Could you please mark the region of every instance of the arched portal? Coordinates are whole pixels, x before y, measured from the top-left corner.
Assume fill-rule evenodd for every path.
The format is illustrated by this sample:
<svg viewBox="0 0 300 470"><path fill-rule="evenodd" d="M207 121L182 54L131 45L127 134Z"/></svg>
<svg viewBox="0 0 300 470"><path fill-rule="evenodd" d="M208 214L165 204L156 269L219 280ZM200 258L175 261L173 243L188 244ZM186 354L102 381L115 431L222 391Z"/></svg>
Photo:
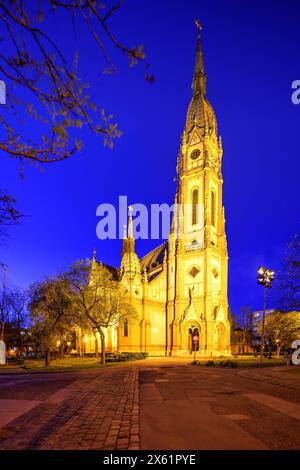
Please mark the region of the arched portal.
<svg viewBox="0 0 300 470"><path fill-rule="evenodd" d="M200 343L200 333L198 328L196 328L190 327L188 330L188 338L189 350L191 354L194 351L199 351Z"/></svg>
<svg viewBox="0 0 300 470"><path fill-rule="evenodd" d="M200 326L197 322L189 321L182 325L181 330L181 349L187 351L191 354L194 350L198 351L201 347L201 330Z"/></svg>

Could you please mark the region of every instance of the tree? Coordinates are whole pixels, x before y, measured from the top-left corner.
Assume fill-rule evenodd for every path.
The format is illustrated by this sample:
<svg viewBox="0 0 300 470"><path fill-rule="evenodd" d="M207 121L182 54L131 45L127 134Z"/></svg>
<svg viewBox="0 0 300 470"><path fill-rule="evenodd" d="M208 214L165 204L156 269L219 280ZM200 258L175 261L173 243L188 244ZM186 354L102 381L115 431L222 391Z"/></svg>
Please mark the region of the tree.
<svg viewBox="0 0 300 470"><path fill-rule="evenodd" d="M45 354L45 366L50 365L50 360L51 352L55 347L55 340L57 345L63 336L69 332L73 325L74 321L69 292L69 287L65 279L61 277L57 277L52 279L48 279L42 282L34 284L30 289L30 295L29 310L31 315L32 325L31 330L36 342L38 342L41 349Z"/></svg>
<svg viewBox="0 0 300 470"><path fill-rule="evenodd" d="M238 326L238 322L230 307L228 307L228 319L230 323L231 330L231 334Z"/></svg>
<svg viewBox="0 0 300 470"><path fill-rule="evenodd" d="M276 352L278 358L282 348L286 346L289 350L292 343L295 339L299 339L300 329L300 312L286 312L276 311L273 313L271 313L266 316L265 325L265 334L267 341L271 347L276 347ZM261 321L258 325L258 332L261 332Z"/></svg>
<svg viewBox="0 0 300 470"><path fill-rule="evenodd" d="M129 298L118 281L114 280L108 269L102 264L97 264L94 259L92 263L88 261L79 261L70 268L69 272L65 274L67 280L70 284L73 292L72 299L73 304L76 311L87 319L93 331L99 333L101 344L101 364L105 364L105 354L106 350L105 341L105 332L107 328L117 326L124 318L135 317L136 313L134 308L131 303Z"/></svg>
<svg viewBox="0 0 300 470"><path fill-rule="evenodd" d="M22 216L16 208L16 200L10 195L3 191L0 191L0 239L4 239L7 234L7 231L9 227L16 225L19 223Z"/></svg>
<svg viewBox="0 0 300 470"><path fill-rule="evenodd" d="M286 254L281 268L277 274L274 285L273 298L274 305L280 310L284 312L300 311L300 234L296 234L288 244Z"/></svg>
<svg viewBox="0 0 300 470"><path fill-rule="evenodd" d="M65 160L78 151L83 146L77 135L79 129L86 127L93 133L103 137L105 145L112 146L114 139L121 135L117 125L103 109L99 110L91 100L87 92L89 85L82 80L79 71L79 54L75 51L67 51L62 42L55 35L55 25L51 21L62 21L72 29L76 28L82 35L85 31L96 44L106 64L105 73L111 73L117 70L107 50L112 47L122 53L128 58L130 67L145 58L142 45L135 47L128 47L118 40L116 35L112 32L109 22L122 5L124 0L119 0L116 4L108 6L99 0L44 0L33 2L26 0L1 0L0 5L0 21L2 25L0 61L0 72L4 78L7 86L6 106L0 107L0 149L9 157L37 164L44 164ZM34 141L31 134L26 135L24 125L17 129L14 124L16 115L27 121L32 120L39 123L41 129L40 140ZM146 78L150 83L153 79L147 72Z"/></svg>
<svg viewBox="0 0 300 470"><path fill-rule="evenodd" d="M6 285L6 272L7 266L6 266L2 264L0 266L2 267L3 273L3 281L0 292L0 321L1 333L0 338L3 342L4 341L5 335L5 328L6 324L9 320L10 314L10 292Z"/></svg>
<svg viewBox="0 0 300 470"><path fill-rule="evenodd" d="M0 340L4 341L5 337L5 326L9 319L9 307L7 297L7 293L3 289L0 293L0 315L1 331Z"/></svg>
<svg viewBox="0 0 300 470"><path fill-rule="evenodd" d="M242 331L242 346L243 354L245 351L245 345L249 343L251 347L252 346L253 334L254 322L253 315L253 311L254 310L249 307L241 307L241 313L239 319L239 325Z"/></svg>
<svg viewBox="0 0 300 470"><path fill-rule="evenodd" d="M28 312L26 308L28 299L27 292L23 291L18 288L12 288L10 292L9 301L11 313L10 322L15 326L17 337L18 358L21 363L23 362L24 340L25 329L28 325L29 318L28 317Z"/></svg>

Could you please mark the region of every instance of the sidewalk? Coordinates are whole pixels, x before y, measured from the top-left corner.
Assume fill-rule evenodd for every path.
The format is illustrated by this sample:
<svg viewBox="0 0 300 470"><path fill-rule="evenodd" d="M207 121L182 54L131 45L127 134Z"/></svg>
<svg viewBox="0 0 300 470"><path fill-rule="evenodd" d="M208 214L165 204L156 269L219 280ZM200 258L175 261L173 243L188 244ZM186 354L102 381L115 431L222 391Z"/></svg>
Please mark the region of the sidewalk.
<svg viewBox="0 0 300 470"><path fill-rule="evenodd" d="M139 431L138 373L137 367L115 368L102 370L100 374L93 372L84 375L74 382L57 392L38 404L24 415L9 423L0 430L0 449L15 450L64 450L129 449L139 449L140 440Z"/></svg>
<svg viewBox="0 0 300 470"><path fill-rule="evenodd" d="M0 368L0 374L5 374L20 373L24 373L25 371L25 370L18 366L7 366L1 365Z"/></svg>

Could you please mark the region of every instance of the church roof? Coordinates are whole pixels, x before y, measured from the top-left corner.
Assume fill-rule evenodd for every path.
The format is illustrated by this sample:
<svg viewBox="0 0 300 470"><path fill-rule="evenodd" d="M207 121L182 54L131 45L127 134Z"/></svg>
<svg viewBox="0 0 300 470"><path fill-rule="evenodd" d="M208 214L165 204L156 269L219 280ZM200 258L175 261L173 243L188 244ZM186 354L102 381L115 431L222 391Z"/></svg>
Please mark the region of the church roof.
<svg viewBox="0 0 300 470"><path fill-rule="evenodd" d="M112 279L116 281L118 281L119 280L120 272L119 268L113 267L109 265L102 262L97 262L98 264L102 264L110 273L112 275Z"/></svg>
<svg viewBox="0 0 300 470"><path fill-rule="evenodd" d="M155 249L150 252L141 259L141 266L142 270L146 269L148 275L151 275L152 272L157 270L160 266L162 266L164 258L164 254L167 248L167 244L168 242L166 241Z"/></svg>
<svg viewBox="0 0 300 470"><path fill-rule="evenodd" d="M195 124L197 128L201 130L201 133L203 136L207 127L208 132L217 131L217 127L216 118L214 111L211 105L204 95L203 97L200 93L193 96L188 109L186 121L186 132L189 133L193 129Z"/></svg>

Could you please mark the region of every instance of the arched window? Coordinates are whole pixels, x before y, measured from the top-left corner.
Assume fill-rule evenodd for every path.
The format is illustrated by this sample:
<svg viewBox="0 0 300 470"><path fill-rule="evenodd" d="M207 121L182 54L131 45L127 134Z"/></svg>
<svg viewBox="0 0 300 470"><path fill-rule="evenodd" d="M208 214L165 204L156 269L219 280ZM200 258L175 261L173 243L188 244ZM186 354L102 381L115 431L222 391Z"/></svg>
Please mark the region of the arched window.
<svg viewBox="0 0 300 470"><path fill-rule="evenodd" d="M216 223L216 199L215 192L213 189L211 192L211 223L214 227Z"/></svg>
<svg viewBox="0 0 300 470"><path fill-rule="evenodd" d="M198 189L194 189L192 193L192 223L193 225L198 224L198 205L199 193Z"/></svg>
<svg viewBox="0 0 300 470"><path fill-rule="evenodd" d="M124 321L124 337L128 337L128 321L126 318Z"/></svg>

